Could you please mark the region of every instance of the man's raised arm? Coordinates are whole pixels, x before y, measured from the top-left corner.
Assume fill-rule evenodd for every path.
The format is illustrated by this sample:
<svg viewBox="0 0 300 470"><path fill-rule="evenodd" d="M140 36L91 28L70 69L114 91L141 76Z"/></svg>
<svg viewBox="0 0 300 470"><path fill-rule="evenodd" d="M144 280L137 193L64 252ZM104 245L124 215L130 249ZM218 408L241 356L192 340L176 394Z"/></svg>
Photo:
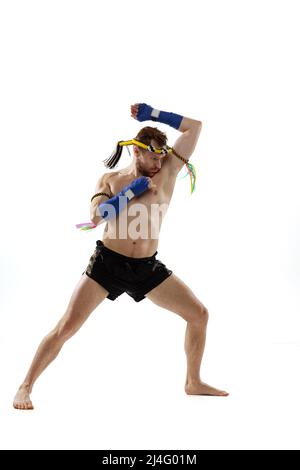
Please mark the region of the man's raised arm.
<svg viewBox="0 0 300 470"><path fill-rule="evenodd" d="M195 148L201 132L202 126L202 121L196 120L173 113L164 111L157 110L144 103L138 103L131 106L132 117L140 121L150 120L167 124L183 133L179 138L178 138L173 146L174 152L171 158L167 160L166 164L169 166L170 170L173 170L178 173L185 163L178 157L182 157L186 160L188 160L192 154Z"/></svg>

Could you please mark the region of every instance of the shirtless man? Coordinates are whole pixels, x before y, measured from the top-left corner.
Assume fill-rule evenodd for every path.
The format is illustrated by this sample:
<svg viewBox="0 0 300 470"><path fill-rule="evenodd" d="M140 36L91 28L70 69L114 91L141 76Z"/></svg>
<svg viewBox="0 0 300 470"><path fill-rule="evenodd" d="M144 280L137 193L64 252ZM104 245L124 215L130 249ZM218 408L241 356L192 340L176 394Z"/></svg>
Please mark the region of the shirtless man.
<svg viewBox="0 0 300 470"><path fill-rule="evenodd" d="M202 122L175 114L156 110L142 102L131 106L131 116L139 121L152 120L168 124L181 132L173 147L174 153L155 153L152 148L161 149L165 134L155 128L148 127L141 129L136 140L152 146L150 150L133 145L134 154L132 163L124 169L103 174L96 185L95 193L104 193L95 197L91 203L91 220L96 226L106 222L103 241L97 239L97 245L87 267L75 288L65 312L56 326L40 343L29 370L14 399L13 406L18 409L28 410L33 408L30 396L35 381L48 365L55 359L65 342L75 334L99 304L107 298L113 300L126 291L137 303L146 297L157 305L178 314L186 321L185 350L187 361L185 392L190 395L203 395L228 396L227 392L219 390L203 382L200 376L200 367L205 345L208 311L188 286L161 262L156 258L161 222L171 199L178 173L185 163L174 154L188 160L195 149L202 127ZM105 207L113 207L113 202L121 195L128 205L111 217L99 209ZM154 207L163 208L158 217L150 209ZM139 232L135 219L139 212Z"/></svg>

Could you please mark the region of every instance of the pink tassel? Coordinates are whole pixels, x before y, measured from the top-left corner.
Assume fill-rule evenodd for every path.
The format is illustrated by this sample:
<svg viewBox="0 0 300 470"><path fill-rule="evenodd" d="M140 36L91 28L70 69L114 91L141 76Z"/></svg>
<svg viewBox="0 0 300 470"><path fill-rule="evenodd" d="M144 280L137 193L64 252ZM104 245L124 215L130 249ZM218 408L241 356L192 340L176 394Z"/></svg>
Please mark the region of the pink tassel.
<svg viewBox="0 0 300 470"><path fill-rule="evenodd" d="M86 222L88 223L84 223L76 224L76 228L80 229L81 230L91 230L97 227L96 226L94 223Z"/></svg>

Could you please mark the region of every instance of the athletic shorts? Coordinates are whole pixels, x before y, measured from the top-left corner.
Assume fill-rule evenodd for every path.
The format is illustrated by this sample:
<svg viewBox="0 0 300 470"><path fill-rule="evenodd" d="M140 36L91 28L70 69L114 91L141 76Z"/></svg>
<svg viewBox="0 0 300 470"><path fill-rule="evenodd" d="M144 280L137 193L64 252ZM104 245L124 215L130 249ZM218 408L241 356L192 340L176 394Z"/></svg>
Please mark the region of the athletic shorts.
<svg viewBox="0 0 300 470"><path fill-rule="evenodd" d="M172 271L165 266L161 261L156 259L157 251L151 256L143 258L134 258L125 256L105 247L101 240L97 240L95 250L93 254L90 258L89 263L84 273L105 288L109 293L107 298L113 301L119 296L125 292L137 302L144 299L145 295L171 275Z"/></svg>

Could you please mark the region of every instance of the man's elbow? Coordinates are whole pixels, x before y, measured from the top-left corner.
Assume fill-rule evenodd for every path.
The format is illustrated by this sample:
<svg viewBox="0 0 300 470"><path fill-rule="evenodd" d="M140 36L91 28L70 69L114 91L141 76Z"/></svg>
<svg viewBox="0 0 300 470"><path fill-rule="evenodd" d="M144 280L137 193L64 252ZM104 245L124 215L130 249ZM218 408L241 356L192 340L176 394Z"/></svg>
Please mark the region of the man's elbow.
<svg viewBox="0 0 300 470"><path fill-rule="evenodd" d="M195 135L196 133L198 137L199 136L202 128L202 121L195 120L193 124L188 131L189 133Z"/></svg>
<svg viewBox="0 0 300 470"><path fill-rule="evenodd" d="M202 128L202 121L197 121L197 127L199 130L200 132Z"/></svg>
<svg viewBox="0 0 300 470"><path fill-rule="evenodd" d="M99 206L92 205L90 209L90 219L95 225L99 225L103 220L99 210Z"/></svg>
<svg viewBox="0 0 300 470"><path fill-rule="evenodd" d="M100 216L94 216L90 218L91 222L95 224L94 225L98 226L99 225L104 222L104 219Z"/></svg>
<svg viewBox="0 0 300 470"><path fill-rule="evenodd" d="M200 135L202 127L202 122L200 121L196 121L195 125L187 131L190 139L194 141L197 141Z"/></svg>

